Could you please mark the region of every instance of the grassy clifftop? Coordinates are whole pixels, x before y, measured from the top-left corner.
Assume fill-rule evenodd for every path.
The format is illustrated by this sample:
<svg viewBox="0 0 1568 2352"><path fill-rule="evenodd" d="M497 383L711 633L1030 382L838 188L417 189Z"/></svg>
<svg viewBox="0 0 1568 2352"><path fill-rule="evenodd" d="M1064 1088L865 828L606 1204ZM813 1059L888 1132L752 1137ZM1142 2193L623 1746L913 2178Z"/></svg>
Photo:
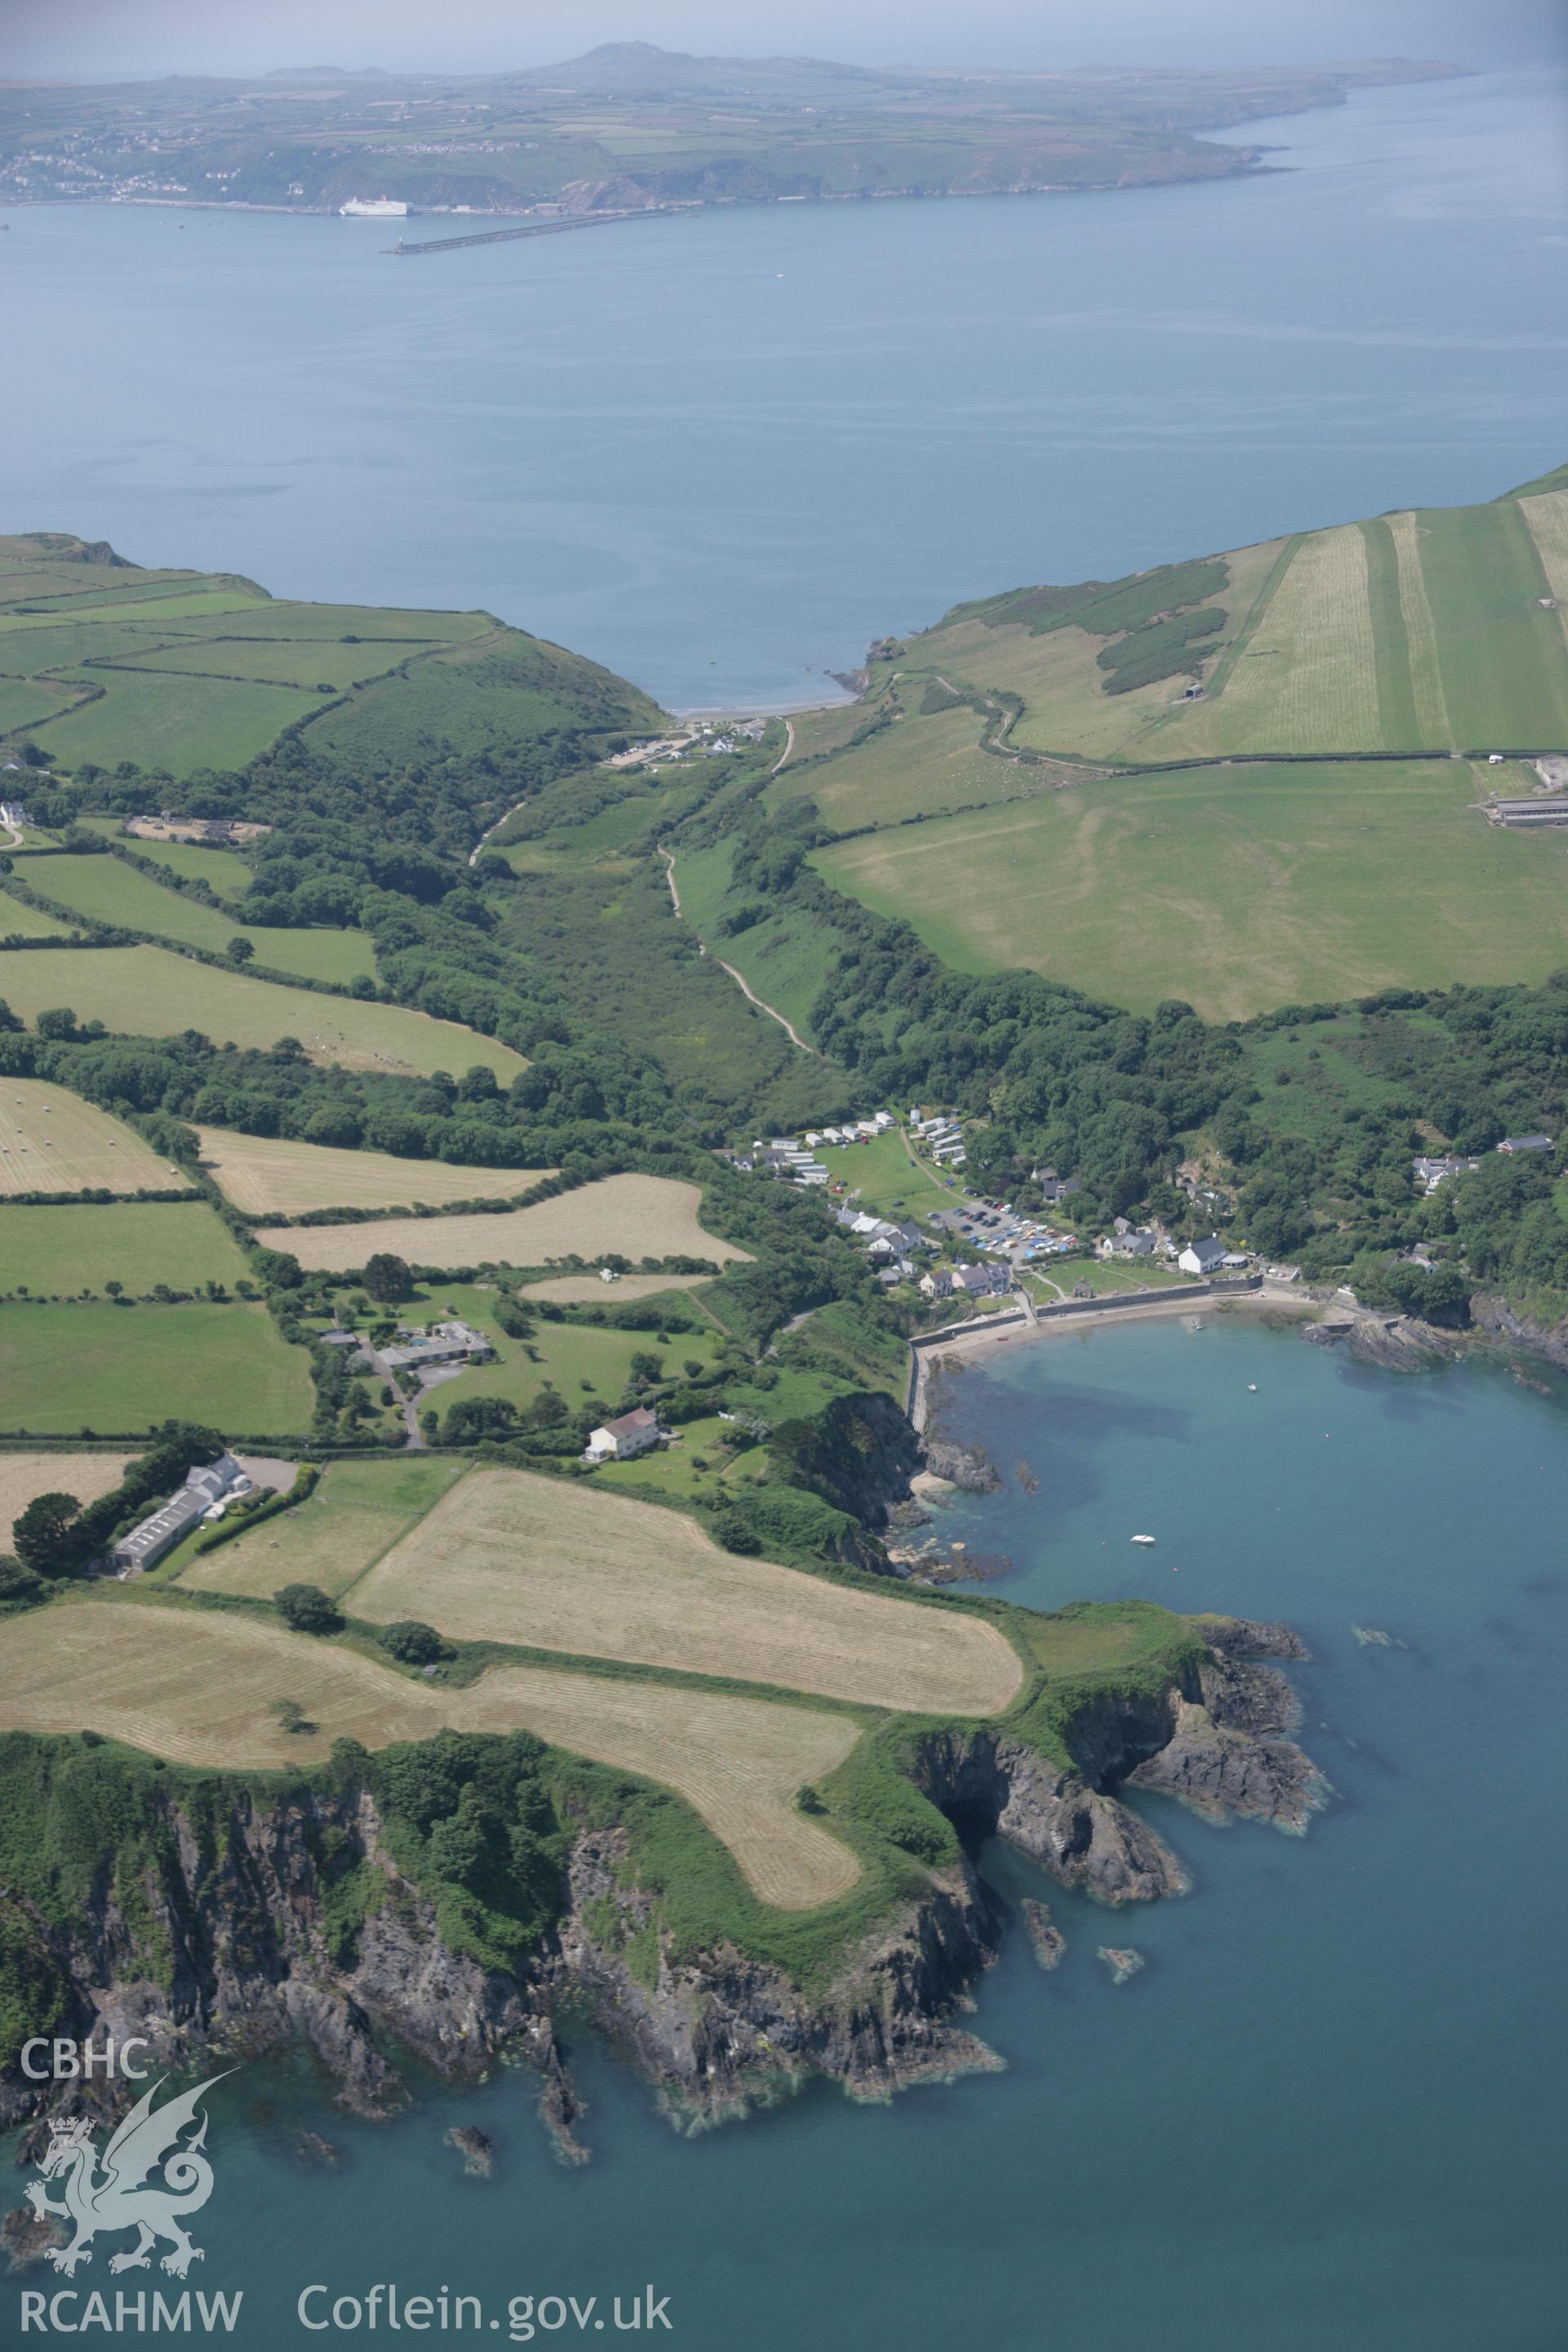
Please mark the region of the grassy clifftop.
<svg viewBox="0 0 1568 2352"><path fill-rule="evenodd" d="M593 662L496 621L492 614L291 603L272 599L264 588L237 575L145 569L65 533L0 537L0 743L28 739L69 772L89 762L109 768L126 756L182 780L199 769L238 770L289 735L314 751L375 773L422 756L474 755L525 739L658 728L663 716L647 697Z"/></svg>

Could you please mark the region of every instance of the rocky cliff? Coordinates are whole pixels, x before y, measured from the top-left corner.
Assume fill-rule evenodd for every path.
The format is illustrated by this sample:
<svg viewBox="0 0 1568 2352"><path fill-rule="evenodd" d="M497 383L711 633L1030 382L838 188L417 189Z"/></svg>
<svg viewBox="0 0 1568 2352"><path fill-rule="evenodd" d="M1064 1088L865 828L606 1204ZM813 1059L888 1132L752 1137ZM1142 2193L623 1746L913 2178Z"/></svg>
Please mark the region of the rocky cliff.
<svg viewBox="0 0 1568 2352"><path fill-rule="evenodd" d="M723 2118L813 2073L837 2080L854 2095L883 2096L904 2083L999 2063L953 2017L972 1980L994 1957L1002 1920L985 1887L962 1859L846 1951L831 1981L807 1994L783 1971L730 1947L683 1955L661 1931L621 1827L584 1826L572 1842L562 1916L514 1972L486 1967L445 1944L435 1909L398 1868L369 1791L300 1785L269 1804L240 1794L223 1821L195 1826L172 1794L153 1864L123 1895L107 1867L68 1927L34 1916L33 1927L68 1992L53 2030L80 2038L144 2036L158 2063L181 2067L303 2042L339 2084L342 2100L364 2114L384 2114L406 2095L395 2053L408 2053L452 2080L477 2078L505 2054L537 2070L542 2112L564 2156L576 2157L577 2102L557 2036L558 2015L584 2016L621 2047L684 2125ZM1085 1696L1071 1716L1072 1768L1060 1767L1005 1726L947 1727L916 1737L911 1769L918 1784L970 1835L1000 1834L1058 1880L1113 1906L1184 1892L1186 1877L1170 1849L1115 1793L1125 1782L1173 1795L1212 1818L1239 1815L1299 1830L1322 1790L1310 1762L1284 1736L1294 1719L1289 1687L1258 1658L1301 1654L1287 1630L1219 1619L1194 1621L1205 1643L1196 1663L1164 1687ZM13 2072L0 2078L0 2126L69 2103ZM375 1897L348 1938L333 1904L346 1867L373 1877ZM167 1964L148 1968L148 1927Z"/></svg>

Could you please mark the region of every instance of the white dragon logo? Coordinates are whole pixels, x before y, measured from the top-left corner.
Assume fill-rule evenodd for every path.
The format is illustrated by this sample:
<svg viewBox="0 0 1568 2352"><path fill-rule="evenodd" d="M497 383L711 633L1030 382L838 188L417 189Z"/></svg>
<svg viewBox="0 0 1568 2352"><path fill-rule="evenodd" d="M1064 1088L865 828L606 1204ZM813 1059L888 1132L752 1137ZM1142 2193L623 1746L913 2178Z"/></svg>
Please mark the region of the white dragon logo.
<svg viewBox="0 0 1568 2352"><path fill-rule="evenodd" d="M214 2186L212 2165L204 2152L206 2116L193 2138L181 2147L178 2135L195 2119L201 2101L221 2074L153 2109L153 2099L167 2076L152 2085L116 2128L100 2161L89 2117L52 2121L50 2142L39 2167L43 2178L30 2182L26 2193L36 2212L72 2221L76 2234L68 2246L47 2250L47 2259L68 2276L91 2258L90 2241L100 2231L139 2231L134 2249L110 2257L111 2273L146 2266L158 2242L168 2241L174 2250L161 2259L163 2271L183 2278L193 2260L203 2260L203 2250L194 2245L178 2218L204 2206ZM64 2203L50 2201L44 2183L64 2174ZM142 2185L161 2164L163 2185Z"/></svg>

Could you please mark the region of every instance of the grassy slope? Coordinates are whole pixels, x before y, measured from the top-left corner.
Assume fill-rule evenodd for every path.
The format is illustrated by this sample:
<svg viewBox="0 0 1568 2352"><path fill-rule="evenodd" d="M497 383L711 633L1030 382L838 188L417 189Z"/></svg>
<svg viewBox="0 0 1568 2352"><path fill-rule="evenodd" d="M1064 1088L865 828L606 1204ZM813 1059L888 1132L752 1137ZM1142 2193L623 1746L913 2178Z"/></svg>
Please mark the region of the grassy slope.
<svg viewBox="0 0 1568 2352"><path fill-rule="evenodd" d="M282 1341L263 1306L116 1307L85 1304L71 1306L0 1306L0 1433L70 1435L89 1428L109 1434L144 1431L169 1416L190 1418L239 1434L279 1434L306 1428L312 1407L307 1353Z"/></svg>
<svg viewBox="0 0 1568 2352"><path fill-rule="evenodd" d="M1540 609L1550 585L1541 550L1557 548L1568 494L1555 477L1548 487L1523 509L1513 497L1486 506L1394 514L1367 524L1340 526L1226 554L1226 629L1213 646L1205 699L1182 704L1179 681L1161 681L1123 696L1107 696L1095 656L1100 640L1071 625L1034 634L1015 614L1032 612L1022 595L961 609L872 671L880 685L897 667L1017 692L1026 707L1013 731L1018 743L1083 757L1149 761L1247 751L1322 752L1568 746L1568 682L1560 615ZM842 755L833 786L839 807L857 802L875 819L888 753L873 745Z"/></svg>
<svg viewBox="0 0 1568 2352"><path fill-rule="evenodd" d="M110 768L128 754L181 778L197 768L238 769L289 728L310 722L311 743L375 765L394 766L437 744L471 752L550 727L653 728L661 716L647 698L594 663L495 623L489 615L273 603L258 586L224 575L153 574L131 566L78 568L14 539L0 583L0 730L26 728L67 768L87 760Z"/></svg>
<svg viewBox="0 0 1568 2352"><path fill-rule="evenodd" d="M477 1064L489 1067L506 1084L525 1066L521 1058L495 1040L404 1008L305 992L191 961L157 947L0 951L0 996L29 1022L42 1010L68 1005L82 1022L96 1017L116 1033L163 1037L193 1026L220 1042L266 1048L286 1034L299 1038L312 1059L426 1075L443 1067L457 1074Z"/></svg>
<svg viewBox="0 0 1568 2352"><path fill-rule="evenodd" d="M734 936L721 935L720 915L732 911L745 893L731 895L731 845L721 842L703 850L678 856L675 873L684 918L715 957L741 971L758 997L792 1021L804 1037L810 1038L810 1010L827 982L835 950L833 942L817 925L788 905Z"/></svg>
<svg viewBox="0 0 1568 2352"><path fill-rule="evenodd" d="M343 984L363 974L374 978L374 952L366 935L347 929L247 927L237 911L221 910L161 885L116 856L60 856L37 860L27 869L30 885L52 901L92 919L224 954L236 936L248 940L258 962L305 977Z"/></svg>
<svg viewBox="0 0 1568 2352"><path fill-rule="evenodd" d="M824 878L882 912L909 919L936 953L961 971L1026 966L1138 1010L1179 996L1212 1018L1232 1019L1290 1002L1331 1001L1393 984L1436 987L1458 981L1542 981L1568 954L1568 839L1555 833L1520 835L1489 828L1472 806L1483 787L1466 763L1377 763L1289 767L1220 766L1083 786L1029 803L854 840L816 855Z"/></svg>

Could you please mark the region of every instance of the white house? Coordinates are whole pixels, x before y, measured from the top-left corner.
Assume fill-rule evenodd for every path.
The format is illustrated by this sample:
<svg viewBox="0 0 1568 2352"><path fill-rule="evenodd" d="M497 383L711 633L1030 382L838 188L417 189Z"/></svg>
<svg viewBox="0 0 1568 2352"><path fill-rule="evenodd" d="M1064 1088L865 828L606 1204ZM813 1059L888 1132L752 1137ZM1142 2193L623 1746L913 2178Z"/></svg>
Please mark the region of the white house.
<svg viewBox="0 0 1568 2352"><path fill-rule="evenodd" d="M1193 1276L1210 1276L1223 1265L1226 1254L1225 1244L1215 1235L1188 1244L1179 1255L1177 1264L1181 1270Z"/></svg>
<svg viewBox="0 0 1568 2352"><path fill-rule="evenodd" d="M584 1457L592 1462L631 1459L649 1450L658 1441L660 1431L656 1412L639 1406L592 1432Z"/></svg>

